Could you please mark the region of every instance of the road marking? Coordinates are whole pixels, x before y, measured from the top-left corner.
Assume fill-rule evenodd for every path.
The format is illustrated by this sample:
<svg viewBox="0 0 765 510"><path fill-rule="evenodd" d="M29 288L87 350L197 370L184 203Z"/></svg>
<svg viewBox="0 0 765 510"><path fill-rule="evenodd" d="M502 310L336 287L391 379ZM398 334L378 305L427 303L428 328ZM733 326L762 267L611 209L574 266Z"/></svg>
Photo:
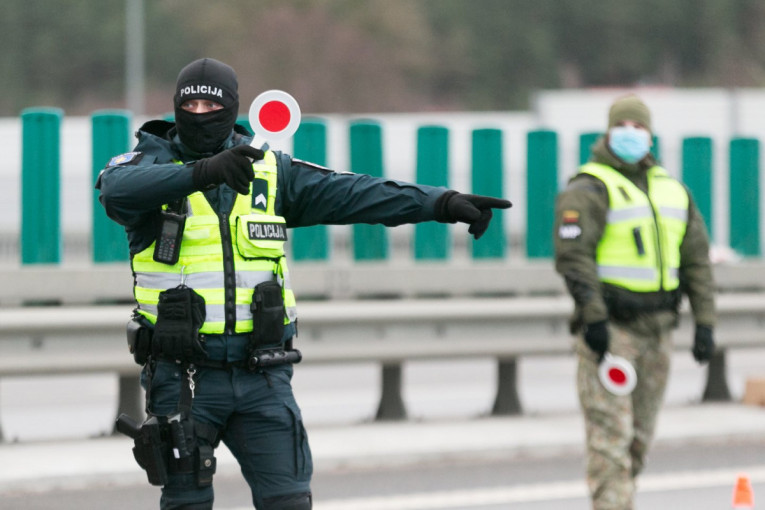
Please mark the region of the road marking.
<svg viewBox="0 0 765 510"><path fill-rule="evenodd" d="M315 501L313 505L313 510L426 510L469 509L483 506L558 500L589 497L584 480L520 485L508 487L480 488L449 491L442 491L356 498L349 498ZM753 483L765 483L765 464L732 469L689 471L648 475L638 478L638 492L657 492L698 488L721 487L733 487L738 476L742 474L748 475ZM251 507L238 507L224 510L245 510Z"/></svg>
<svg viewBox="0 0 765 510"><path fill-rule="evenodd" d="M313 510L436 510L462 508L467 509L481 506L557 500L588 497L586 484L582 481L557 482L495 488L482 488L397 495L378 497L328 500L315 502ZM691 471L646 475L638 479L638 492L655 492L709 487L714 486L733 487L738 476L743 473L747 474L753 483L765 483L765 464L734 469Z"/></svg>

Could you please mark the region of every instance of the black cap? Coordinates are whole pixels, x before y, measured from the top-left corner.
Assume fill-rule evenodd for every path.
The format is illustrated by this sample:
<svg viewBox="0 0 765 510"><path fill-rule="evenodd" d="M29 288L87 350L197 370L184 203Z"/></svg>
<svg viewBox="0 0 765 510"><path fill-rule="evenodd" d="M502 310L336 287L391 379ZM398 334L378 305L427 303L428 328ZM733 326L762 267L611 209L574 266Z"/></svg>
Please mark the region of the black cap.
<svg viewBox="0 0 765 510"><path fill-rule="evenodd" d="M237 119L239 106L237 77L235 71L229 66L212 58L204 58L192 62L182 69L179 73L174 101L175 118L177 133L182 143L192 150L200 154L213 152L220 149L231 133ZM182 103L193 99L202 99L214 101L221 104L224 108L204 113L196 113L185 111L182 107Z"/></svg>
<svg viewBox="0 0 765 510"><path fill-rule="evenodd" d="M230 66L212 58L203 58L192 62L183 68L178 75L174 100L174 104L177 109L185 101L192 99L208 99L219 103L226 109L238 102L238 81L236 73Z"/></svg>

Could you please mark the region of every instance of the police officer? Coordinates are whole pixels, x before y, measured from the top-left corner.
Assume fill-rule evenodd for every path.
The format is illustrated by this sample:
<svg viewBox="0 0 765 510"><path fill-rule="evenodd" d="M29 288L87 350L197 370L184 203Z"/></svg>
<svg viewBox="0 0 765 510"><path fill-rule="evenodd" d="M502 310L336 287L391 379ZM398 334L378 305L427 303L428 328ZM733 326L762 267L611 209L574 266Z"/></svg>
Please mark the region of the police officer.
<svg viewBox="0 0 765 510"><path fill-rule="evenodd" d="M596 141L590 158L557 197L555 213L555 263L576 305L571 323L573 333L579 333L577 387L586 426L587 450L587 479L594 509L631 510L636 479L643 467L666 386L672 349L670 331L676 327L682 293L688 296L696 326L692 354L698 362L707 362L714 352L713 329L715 322L713 278L710 265L708 239L704 221L686 188L659 166L650 152L652 141L651 115L646 105L634 94L617 99L609 109L608 132ZM623 357L635 367L638 383L630 395L618 396L607 391L598 379L598 367L607 352Z"/></svg>
<svg viewBox="0 0 765 510"><path fill-rule="evenodd" d="M310 510L312 461L300 411L291 389L292 364L301 358L291 342L296 333L297 312L284 255L285 229L318 224L380 223L389 226L427 221L468 223L470 233L478 240L488 227L494 208L510 208L510 201L353 173L337 173L279 152L252 148L250 133L235 124L239 110L237 75L230 66L208 57L189 63L179 73L174 100L175 123L154 120L144 124L137 133L138 143L132 152L114 157L101 174L96 185L108 216L125 227L128 236L137 305L130 339L135 360L143 364L142 381L146 389L148 420L133 434L136 439L136 458L154 484L162 485L161 509L209 509L213 503L212 474L215 465L212 450L221 439L236 457L252 493L254 507L263 510Z"/></svg>

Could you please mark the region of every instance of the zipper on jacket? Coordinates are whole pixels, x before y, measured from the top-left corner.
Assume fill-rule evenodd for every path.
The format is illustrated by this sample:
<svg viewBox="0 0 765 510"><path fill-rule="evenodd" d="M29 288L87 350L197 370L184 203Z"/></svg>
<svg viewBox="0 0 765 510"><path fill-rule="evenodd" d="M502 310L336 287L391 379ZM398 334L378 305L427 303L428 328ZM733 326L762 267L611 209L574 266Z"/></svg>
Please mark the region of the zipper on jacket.
<svg viewBox="0 0 765 510"><path fill-rule="evenodd" d="M646 253L641 233L640 227L636 227L632 230L634 241L636 246L637 252L639 256L645 256Z"/></svg>
<svg viewBox="0 0 765 510"><path fill-rule="evenodd" d="M648 193L645 193L651 208L654 224L656 231L656 242L655 240L657 255L657 264L660 278L658 292L664 292L664 274L663 270L664 268L662 248L662 238L663 234L660 225L657 213L654 205Z"/></svg>
<svg viewBox="0 0 765 510"><path fill-rule="evenodd" d="M229 213L219 213L223 260L224 296L224 312L225 320L224 333L231 334L235 333L236 317L236 277L235 273L232 242L229 224Z"/></svg>

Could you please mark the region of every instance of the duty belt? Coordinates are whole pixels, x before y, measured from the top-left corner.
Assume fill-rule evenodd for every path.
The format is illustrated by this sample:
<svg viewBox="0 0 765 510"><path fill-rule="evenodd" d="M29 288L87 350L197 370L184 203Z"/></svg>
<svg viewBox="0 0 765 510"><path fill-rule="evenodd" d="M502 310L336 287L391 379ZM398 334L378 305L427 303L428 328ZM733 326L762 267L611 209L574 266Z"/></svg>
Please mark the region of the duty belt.
<svg viewBox="0 0 765 510"><path fill-rule="evenodd" d="M647 293L633 293L614 291L610 291L607 288L604 292L604 300L608 309L610 316L617 320L628 322L634 319L635 314L644 313L652 313L664 311L672 311L676 312L680 303L681 293L677 290L665 292Z"/></svg>

